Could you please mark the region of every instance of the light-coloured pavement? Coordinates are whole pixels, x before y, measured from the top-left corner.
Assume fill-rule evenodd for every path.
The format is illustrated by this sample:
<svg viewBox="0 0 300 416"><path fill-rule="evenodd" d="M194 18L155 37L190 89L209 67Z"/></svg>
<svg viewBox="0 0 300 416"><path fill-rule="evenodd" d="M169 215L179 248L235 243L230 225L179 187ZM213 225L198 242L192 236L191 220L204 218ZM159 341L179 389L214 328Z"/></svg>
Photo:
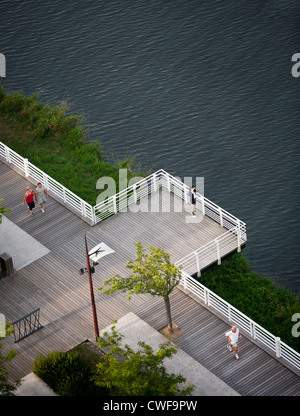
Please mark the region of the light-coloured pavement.
<svg viewBox="0 0 300 416"><path fill-rule="evenodd" d="M189 382L195 386L193 396L239 396L239 394L217 377L196 361L179 348L177 353L170 359L165 359L164 363L169 373L182 374ZM166 338L138 317L134 313L130 312L119 320L116 325L116 330L124 336L122 344L126 344L135 350L139 348L137 344L139 341L143 341L152 347L154 351L157 351L162 343L166 341ZM56 394L41 380L35 374L31 373L23 378L21 386L14 392L18 396L55 396ZM106 331L110 331L110 326L101 331L100 337Z"/></svg>
<svg viewBox="0 0 300 416"><path fill-rule="evenodd" d="M17 271L21 269L34 261L48 253L50 250L44 246L17 225L8 219L7 217L3 216L2 218L2 222L0 226L0 255L6 252L8 254L12 257L14 269Z"/></svg>

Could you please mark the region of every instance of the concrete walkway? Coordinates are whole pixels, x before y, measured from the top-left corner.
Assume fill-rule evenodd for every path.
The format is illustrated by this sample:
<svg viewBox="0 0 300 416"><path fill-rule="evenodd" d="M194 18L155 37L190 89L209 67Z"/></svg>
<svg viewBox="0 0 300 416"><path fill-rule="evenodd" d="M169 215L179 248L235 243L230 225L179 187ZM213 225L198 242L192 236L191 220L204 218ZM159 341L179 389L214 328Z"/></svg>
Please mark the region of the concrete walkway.
<svg viewBox="0 0 300 416"><path fill-rule="evenodd" d="M14 393L17 396L57 396L49 386L43 381L33 373L30 373L22 379L21 384L16 390Z"/></svg>
<svg viewBox="0 0 300 416"><path fill-rule="evenodd" d="M51 251L7 218L3 215L2 220L0 234L0 255L6 252L12 257L14 269L18 271L29 264L48 253Z"/></svg>
<svg viewBox="0 0 300 416"><path fill-rule="evenodd" d="M179 348L178 351L171 359L166 358L164 363L169 373L182 374L189 382L195 386L193 396L239 396L239 394ZM155 351L159 349L159 345L166 341L166 338L138 317L134 313L130 312L119 320L116 326L117 331L125 336L122 341L122 345L126 344L136 351L139 348L137 344L139 341L143 341L152 347ZM15 392L16 396L57 396L42 380L40 380L35 374L31 373L23 378L21 386ZM101 331L100 337L105 331L110 332L110 326Z"/></svg>

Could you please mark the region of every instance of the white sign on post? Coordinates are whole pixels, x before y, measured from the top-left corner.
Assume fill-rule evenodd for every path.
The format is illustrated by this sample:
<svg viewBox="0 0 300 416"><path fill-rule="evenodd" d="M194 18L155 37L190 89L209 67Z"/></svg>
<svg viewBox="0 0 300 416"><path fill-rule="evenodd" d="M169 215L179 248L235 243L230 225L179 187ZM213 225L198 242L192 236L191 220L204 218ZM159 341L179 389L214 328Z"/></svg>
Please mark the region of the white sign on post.
<svg viewBox="0 0 300 416"><path fill-rule="evenodd" d="M93 263L95 263L99 260L106 255L116 252L104 243L102 242L89 251L89 257Z"/></svg>

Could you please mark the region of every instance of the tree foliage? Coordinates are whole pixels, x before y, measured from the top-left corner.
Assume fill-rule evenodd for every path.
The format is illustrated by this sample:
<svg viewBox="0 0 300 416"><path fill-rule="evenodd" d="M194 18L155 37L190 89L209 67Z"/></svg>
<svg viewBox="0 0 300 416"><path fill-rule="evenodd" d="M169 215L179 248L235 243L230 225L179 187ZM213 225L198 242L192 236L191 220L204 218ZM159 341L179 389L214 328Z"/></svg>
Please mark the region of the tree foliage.
<svg viewBox="0 0 300 416"><path fill-rule="evenodd" d="M118 274L105 281L103 286L98 288L105 294L113 293L117 291L128 292L128 299L130 299L132 294L149 294L152 296L159 296L164 298L166 307L169 331L172 332L172 325L169 296L173 290L180 282L181 267L176 267L170 260L170 255L165 251L159 248L149 247L151 253L146 253L146 250L142 247L141 243L136 243L137 255L136 260L128 260L126 268L132 272L128 277L122 277ZM104 286L110 286L105 291Z"/></svg>
<svg viewBox="0 0 300 416"><path fill-rule="evenodd" d="M183 376L172 373L168 373L163 363L165 358L171 358L177 353L177 349L169 340L160 345L158 350L154 352L152 347L141 341L138 342L139 350L135 351L126 344L122 348L121 343L123 335L118 333L114 324L111 328L111 334L105 332L99 341L99 347L108 351L97 367L97 371L94 380L96 385L102 388L108 388L110 396L183 396L190 395L194 388ZM178 386L182 383L188 383L183 387Z"/></svg>
<svg viewBox="0 0 300 416"><path fill-rule="evenodd" d="M9 380L9 375L5 366L6 363L12 361L16 354L16 350L11 350L6 354L4 355L2 351L3 344L1 341L6 337L0 337L0 394L2 395L9 396L13 396L16 388L20 383L19 381L12 383ZM13 328L11 324L7 323L5 326L6 332L6 336L10 336L13 332Z"/></svg>
<svg viewBox="0 0 300 416"><path fill-rule="evenodd" d="M8 209L4 209L6 208L0 206L0 225L2 221L2 217L3 215L1 214L8 213L12 210ZM0 199L0 205L4 200L5 199Z"/></svg>

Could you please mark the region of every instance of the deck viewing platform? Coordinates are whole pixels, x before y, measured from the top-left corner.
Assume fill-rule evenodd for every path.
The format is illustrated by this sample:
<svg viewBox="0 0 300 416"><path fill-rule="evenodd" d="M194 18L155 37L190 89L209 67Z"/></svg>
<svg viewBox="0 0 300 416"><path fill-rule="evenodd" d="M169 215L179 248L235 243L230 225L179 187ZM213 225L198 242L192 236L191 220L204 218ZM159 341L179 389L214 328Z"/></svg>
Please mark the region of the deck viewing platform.
<svg viewBox="0 0 300 416"><path fill-rule="evenodd" d="M26 237L29 246L36 247L18 267L14 274L0 280L0 313L4 314L7 321L13 322L39 307L42 329L14 345L13 337L5 338L5 348L16 348L17 356L7 367L12 380L23 377L32 371L32 362L36 356L54 350L66 351L85 340L94 338L90 295L87 275L80 276L78 270L86 265L84 239L86 232L89 249L103 241L114 250L113 254L102 258L93 275L93 281L99 326L100 330L131 311L158 331L167 324L163 300L146 295L136 295L129 301L126 294L119 293L104 295L96 290L108 278L116 274L124 276L128 273L126 266L128 260L136 257L135 242L141 242L144 247L152 246L164 249L170 253L172 261L183 266L182 284L171 294L171 307L173 320L183 331L172 341L179 347L241 395L300 395L300 369L292 365L299 357L291 352L291 359L285 359L285 346L281 344L282 357L266 346L273 342L272 334L266 335L259 326L195 281L191 275L200 275L207 266L214 263L220 263L225 256L241 249L246 242L246 224L198 194L197 218L189 217L188 188L170 175L160 170L134 186L113 197L107 202L94 207L86 206L82 202L69 204L67 200L71 194L42 173L30 167L27 160L23 165L19 162L11 168L12 155L7 160L7 151L0 153L0 197L5 199L4 207L11 208L11 213L4 215L5 224L18 228L19 241ZM21 206L27 184L40 181L48 187L49 197L43 215L37 206L34 217L29 217L26 207ZM236 362L226 348L225 331L234 323L240 326L243 336L240 347L240 360ZM0 235L0 254L5 251L5 241L15 237ZM141 209L141 200L147 201L149 209ZM17 257L22 245L16 245L16 252L10 255ZM268 343L263 341L268 336Z"/></svg>

